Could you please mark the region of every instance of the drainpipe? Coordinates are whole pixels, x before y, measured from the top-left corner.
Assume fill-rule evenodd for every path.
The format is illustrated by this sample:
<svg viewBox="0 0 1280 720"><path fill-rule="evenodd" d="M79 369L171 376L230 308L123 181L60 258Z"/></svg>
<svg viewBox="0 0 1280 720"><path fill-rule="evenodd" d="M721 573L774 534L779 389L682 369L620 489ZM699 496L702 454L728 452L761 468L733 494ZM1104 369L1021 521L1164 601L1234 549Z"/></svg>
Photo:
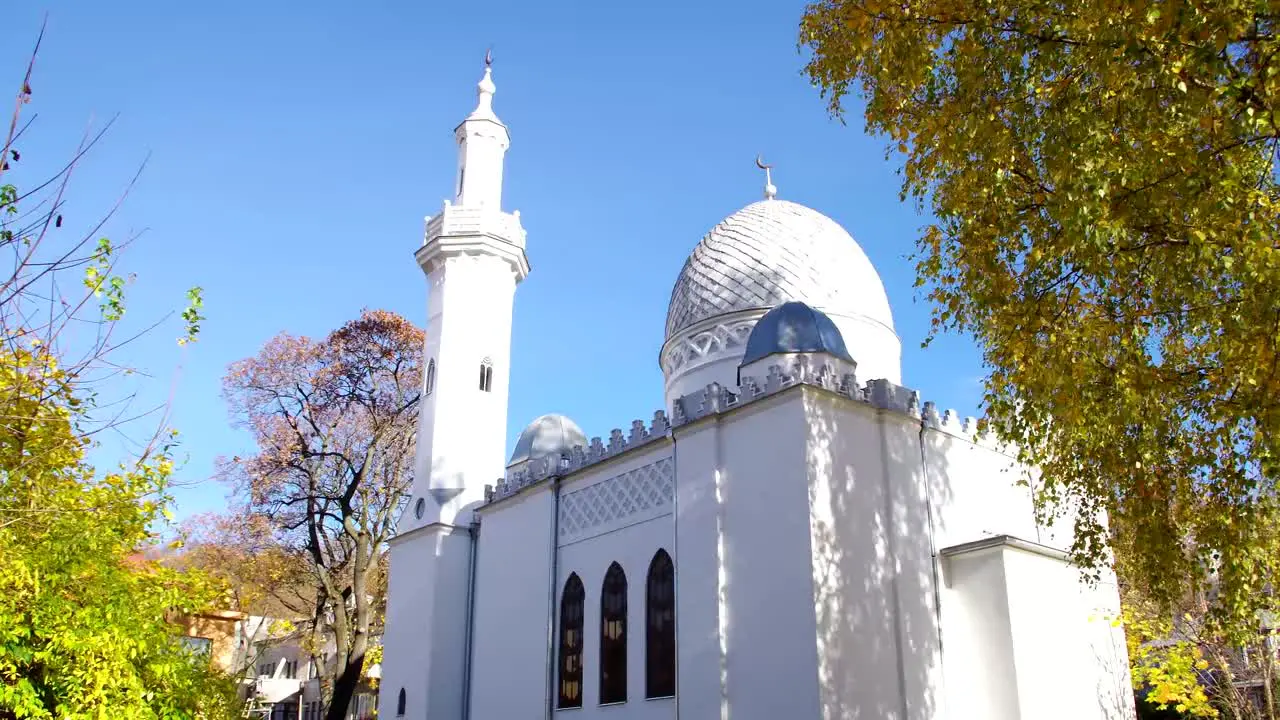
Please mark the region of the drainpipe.
<svg viewBox="0 0 1280 720"><path fill-rule="evenodd" d="M547 688L547 696L545 717L549 720L553 717L557 695L555 689L557 644L555 635L556 623L556 606L558 571L558 533L561 484L559 476L553 476L550 480L552 487L553 501L550 540L550 568L548 602L546 676Z"/></svg>
<svg viewBox="0 0 1280 720"><path fill-rule="evenodd" d="M678 549L678 525L679 507L678 480L679 476L676 439L674 435L674 428L668 427L667 436L672 442L672 467L673 487L672 510L673 536L671 553L675 570L673 574L673 592L675 601L674 628L676 655L675 678L675 720L680 719L681 696L679 689L679 650L681 646L679 641L680 633L679 627L682 614L679 610L679 567L680 557Z"/></svg>
<svg viewBox="0 0 1280 720"><path fill-rule="evenodd" d="M473 520L468 529L470 544L467 589L467 616L465 630L465 656L464 673L462 685L463 699L463 720L469 720L471 713L471 684L474 656L473 638L474 634L476 572L480 530L478 520Z"/></svg>
<svg viewBox="0 0 1280 720"><path fill-rule="evenodd" d="M942 621L939 565L940 561L936 544L936 528L933 513L933 499L931 491L925 447L927 424L924 416L920 417L919 443L922 475L924 484L928 530L928 537L931 560L931 570L933 582L933 597L938 638L939 674L944 672L941 664L942 652Z"/></svg>

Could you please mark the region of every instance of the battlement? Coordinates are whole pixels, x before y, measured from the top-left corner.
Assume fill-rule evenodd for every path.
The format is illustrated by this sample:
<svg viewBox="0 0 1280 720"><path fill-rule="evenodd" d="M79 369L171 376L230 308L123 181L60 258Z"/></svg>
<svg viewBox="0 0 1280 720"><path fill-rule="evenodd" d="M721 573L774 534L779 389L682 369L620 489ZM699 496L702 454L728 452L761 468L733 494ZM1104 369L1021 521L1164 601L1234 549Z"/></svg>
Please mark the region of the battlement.
<svg viewBox="0 0 1280 720"><path fill-rule="evenodd" d="M919 392L884 379L874 379L860 385L854 372L845 372L850 364L829 362L814 355L802 355L787 366L772 364L764 376L743 376L738 393L716 383L674 400L671 419L660 409L648 425L643 420L633 420L629 434L614 428L607 441L595 436L586 448L579 446L569 453L532 460L522 469L508 472L505 478L485 488L486 503L502 499L549 478L566 475L635 449L666 435L670 429L746 405L797 385L818 387L879 409L903 414L919 421L924 428L935 430L999 452L1013 454L1009 445L1000 442L991 432L979 432L977 420L971 416L961 420L952 409L940 413L933 402L920 403Z"/></svg>
<svg viewBox="0 0 1280 720"><path fill-rule="evenodd" d="M628 433L618 428L612 429L607 443L600 437L593 437L587 447L575 446L571 452L556 456L531 459L521 470L508 471L505 477L494 485L485 487L486 502L501 499L548 478L568 474L627 452L666 436L671 426L664 410L657 410L648 424L639 419L633 420Z"/></svg>

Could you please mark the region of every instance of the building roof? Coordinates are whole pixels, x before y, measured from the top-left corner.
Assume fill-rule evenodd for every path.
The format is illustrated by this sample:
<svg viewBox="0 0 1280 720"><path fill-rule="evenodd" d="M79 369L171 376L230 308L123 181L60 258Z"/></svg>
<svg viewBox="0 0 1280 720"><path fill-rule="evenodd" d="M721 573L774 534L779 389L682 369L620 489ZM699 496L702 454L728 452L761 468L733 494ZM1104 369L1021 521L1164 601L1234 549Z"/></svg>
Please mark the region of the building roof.
<svg viewBox="0 0 1280 720"><path fill-rule="evenodd" d="M673 288L666 321L667 339L706 319L743 310L771 308L791 300L802 301L829 314L854 317L862 316L894 329L890 307L881 279L863 250L839 224L819 212L792 202L767 198L748 205L719 223L701 239L687 260Z"/></svg>
<svg viewBox="0 0 1280 720"><path fill-rule="evenodd" d="M570 452L576 446L588 447L589 443L584 433L573 421L564 415L548 414L537 418L524 429L518 439L508 464L508 466L551 455Z"/></svg>
<svg viewBox="0 0 1280 720"><path fill-rule="evenodd" d="M823 352L853 362L838 328L827 315L800 301L790 301L777 306L764 315L756 324L748 338L742 364L747 364L776 353Z"/></svg>

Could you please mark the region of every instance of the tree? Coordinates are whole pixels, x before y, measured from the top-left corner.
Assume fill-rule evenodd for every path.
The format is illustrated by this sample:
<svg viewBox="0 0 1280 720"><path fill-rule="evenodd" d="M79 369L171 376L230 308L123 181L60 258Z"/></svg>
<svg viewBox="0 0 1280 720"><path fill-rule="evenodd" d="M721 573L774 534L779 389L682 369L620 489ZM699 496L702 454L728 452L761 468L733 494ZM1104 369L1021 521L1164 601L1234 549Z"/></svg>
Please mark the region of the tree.
<svg viewBox="0 0 1280 720"><path fill-rule="evenodd" d="M299 549L283 546L277 542L271 519L262 515L229 512L224 514L212 513L191 517L182 525L182 548L165 559L167 564L177 568L195 568L221 581L227 590L228 608L255 615L291 621L310 617L315 608L316 590L308 555Z"/></svg>
<svg viewBox="0 0 1280 720"><path fill-rule="evenodd" d="M120 412L97 400L103 380L122 369L108 357L121 343L112 335L124 311L124 278L116 272L120 249L96 235L106 218L90 222L86 233L64 228L63 210L72 171L102 134L86 141L68 164L22 193L11 182L0 183L0 250L11 261L0 277L0 718L230 718L236 716L234 685L184 645L173 616L207 608L218 600L218 588L199 574L174 571L147 560L144 555L167 520L174 434L157 429L138 457L103 475L84 458L95 431L118 426ZM32 94L33 52L0 155L0 180L24 158L17 144L31 125L19 122ZM198 288L192 292L183 342L194 339L200 321Z"/></svg>
<svg viewBox="0 0 1280 720"><path fill-rule="evenodd" d="M1270 532L1280 519L1276 488L1280 432L1280 275L1274 167L1278 133L1277 5L1265 2L1038 2L1034 0L820 0L806 8L800 41L813 51L806 70L838 116L849 91L861 90L868 130L884 135L904 158L902 192L933 211L917 242L918 281L934 304L933 330L973 333L987 368L983 403L987 421L999 435L1019 442L1022 459L1042 469L1038 495L1045 513L1077 509L1076 558L1094 569L1107 561L1110 529L1136 549L1134 572L1165 608L1189 589L1217 591L1208 619L1239 640L1254 631L1259 610L1271 606L1280 563Z"/></svg>
<svg viewBox="0 0 1280 720"><path fill-rule="evenodd" d="M423 332L395 313L367 310L319 342L282 333L268 342L256 356L233 364L224 381L224 392L235 418L254 436L258 450L254 456L226 461L223 472L242 489L248 514L269 519L280 546L307 553L315 583L315 604L310 617L315 635L314 654L331 641L337 656L332 664L315 659L331 701L327 702L329 720L342 720L361 678L372 635L379 632L385 595L386 545L412 482L417 409L422 381Z"/></svg>
<svg viewBox="0 0 1280 720"><path fill-rule="evenodd" d="M155 539L151 528L167 511L166 487L173 465L168 444L160 447L147 458L99 478L83 457L88 444L75 421L86 406L71 393L71 384L52 357L39 351L0 352L0 413L6 425L0 435L0 633L0 718L122 718L235 717L235 685L211 669L207 658L194 655L183 646L172 617L214 606L221 594L199 574L178 572L141 558L138 551Z"/></svg>

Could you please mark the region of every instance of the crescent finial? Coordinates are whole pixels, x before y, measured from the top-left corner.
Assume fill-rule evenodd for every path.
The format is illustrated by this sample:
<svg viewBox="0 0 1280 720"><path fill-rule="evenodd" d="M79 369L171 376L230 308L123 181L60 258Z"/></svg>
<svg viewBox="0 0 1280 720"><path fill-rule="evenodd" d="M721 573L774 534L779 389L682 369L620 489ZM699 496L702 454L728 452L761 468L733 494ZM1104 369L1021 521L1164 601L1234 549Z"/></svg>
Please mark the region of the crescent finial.
<svg viewBox="0 0 1280 720"><path fill-rule="evenodd" d="M493 59L492 56L492 47L486 49L484 60L485 67L491 67Z"/></svg>
<svg viewBox="0 0 1280 720"><path fill-rule="evenodd" d="M772 164L767 164L763 162L762 155L758 153L755 163L758 168L765 170L771 169L773 167Z"/></svg>

